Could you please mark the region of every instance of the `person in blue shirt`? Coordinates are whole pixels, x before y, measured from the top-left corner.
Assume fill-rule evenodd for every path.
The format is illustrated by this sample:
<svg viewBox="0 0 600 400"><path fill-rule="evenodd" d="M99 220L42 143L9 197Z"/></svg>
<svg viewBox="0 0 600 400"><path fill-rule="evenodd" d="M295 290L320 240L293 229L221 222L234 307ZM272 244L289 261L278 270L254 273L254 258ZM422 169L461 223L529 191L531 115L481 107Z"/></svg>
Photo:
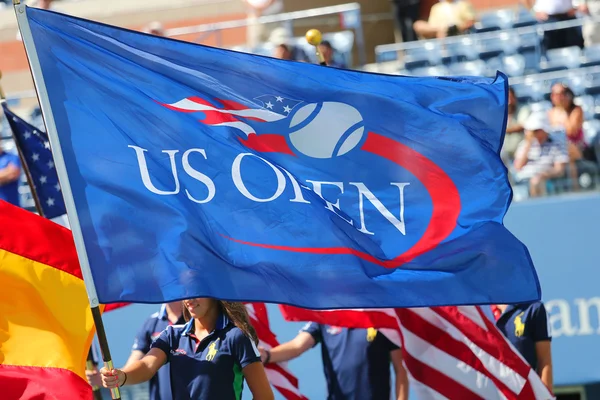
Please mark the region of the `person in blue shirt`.
<svg viewBox="0 0 600 400"><path fill-rule="evenodd" d="M183 307L181 301L163 304L158 312L152 314L144 323L135 338L130 356L125 365L127 366L139 360L150 351L151 346L153 342L168 326L175 325L185 324L185 320L183 316ZM168 400L172 399L170 379L170 370L169 363L160 368L157 374L150 380L149 384L150 400ZM89 383L93 386L101 386L101 380L99 372L95 369L86 371L86 375Z"/></svg>
<svg viewBox="0 0 600 400"><path fill-rule="evenodd" d="M264 363L277 363L287 361L299 356L320 342L324 371L328 389L327 400L389 400L391 391L390 376L390 360L394 366L396 374L396 399L401 400L408 400L408 381L407 374L402 364L402 354L400 349L392 343L380 332L372 328L368 329L357 329L343 328L309 322L294 339L268 350L259 348Z"/></svg>
<svg viewBox="0 0 600 400"><path fill-rule="evenodd" d="M538 374L545 385L552 391L553 380L551 346L551 337L548 324L547 313L543 303L538 302L509 305L499 305L492 307L498 328Z"/></svg>
<svg viewBox="0 0 600 400"><path fill-rule="evenodd" d="M19 181L21 173L21 164L18 155L10 153L4 151L0 144L0 199L17 206L20 206L19 195Z"/></svg>
<svg viewBox="0 0 600 400"><path fill-rule="evenodd" d="M126 385L138 384L152 379L163 365L170 363L172 396L174 400L237 400L241 399L244 378L255 400L273 400L274 396L268 381L256 344L258 340L254 329L250 324L245 306L241 303L226 302L207 298L183 300L183 312L186 324L169 326L155 339L146 355L120 369L109 370L102 367L101 372L103 386L109 389Z"/></svg>

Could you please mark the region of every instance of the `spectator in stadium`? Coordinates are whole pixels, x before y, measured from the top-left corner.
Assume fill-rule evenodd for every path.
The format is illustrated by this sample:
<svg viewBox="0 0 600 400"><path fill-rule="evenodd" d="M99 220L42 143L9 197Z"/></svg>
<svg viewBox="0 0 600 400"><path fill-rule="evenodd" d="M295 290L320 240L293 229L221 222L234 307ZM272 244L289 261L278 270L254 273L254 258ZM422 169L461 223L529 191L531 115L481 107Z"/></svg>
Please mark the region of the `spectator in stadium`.
<svg viewBox="0 0 600 400"><path fill-rule="evenodd" d="M408 42L417 40L417 36L414 30L413 26L419 18L420 12L420 6L421 0L392 0L396 25L398 30L400 31L402 42Z"/></svg>
<svg viewBox="0 0 600 400"><path fill-rule="evenodd" d="M269 40L276 49L284 45L287 50L288 50L290 58L282 58L295 61L308 62L310 61L307 55L304 50L297 46L293 46L291 43L291 38L289 34L287 29L280 27L272 31Z"/></svg>
<svg viewBox="0 0 600 400"><path fill-rule="evenodd" d="M576 162L582 158L586 146L583 129L584 115L582 108L574 104L574 93L567 85L560 83L556 83L551 90L551 101L553 105L552 109L548 111L548 116L550 124L554 129L559 129L565 132L567 141L567 149L569 157L569 165L570 177L573 184L573 189L576 190L579 188Z"/></svg>
<svg viewBox="0 0 600 400"><path fill-rule="evenodd" d="M529 115L529 109L527 106L523 107L519 106L514 90L511 86L508 92L508 114L506 132L501 153L501 157L507 166L514 160L515 153L524 136L523 124Z"/></svg>
<svg viewBox="0 0 600 400"><path fill-rule="evenodd" d="M573 20L577 18L576 14L577 10L574 6L572 0L520 0L526 8L531 9L535 12L536 19L541 23L546 23L559 22ZM543 46L545 50L574 46L583 47L583 38L580 26L556 30L544 31Z"/></svg>
<svg viewBox="0 0 600 400"><path fill-rule="evenodd" d="M543 303L539 302L520 304L491 306L496 320L496 325L499 329L515 347L538 374L545 385L551 390L553 386L553 372L551 348L551 336L549 329L547 313Z"/></svg>
<svg viewBox="0 0 600 400"><path fill-rule="evenodd" d="M324 371L328 389L328 400L390 400L390 359L394 367L396 374L396 386L395 391L397 400L408 400L408 381L407 374L402 364L402 354L400 349L389 341L382 333L374 329L350 329L312 323L308 323L294 339L269 350L259 347L264 364L284 362L299 356L320 342Z"/></svg>
<svg viewBox="0 0 600 400"><path fill-rule="evenodd" d="M182 303L179 301L170 303L163 304L160 310L149 317L144 323L135 338L130 356L124 368L143 358L150 350L151 346L154 341L168 326L185 324ZM150 379L149 392L150 390L150 400L170 400L172 397L171 384L170 367L167 363L159 369L157 374ZM86 371L86 375L89 383L93 386L101 386L100 375L96 369L92 371Z"/></svg>
<svg viewBox="0 0 600 400"><path fill-rule="evenodd" d="M144 32L152 35L164 37L165 33L163 25L159 22L155 21L149 24L148 24L144 30Z"/></svg>
<svg viewBox="0 0 600 400"><path fill-rule="evenodd" d="M183 301L183 315L188 322L184 325L168 326L152 344L147 354L119 370L102 368L101 373L103 386L109 389L126 385L134 385L150 380L164 364L170 363L172 397L176 399L191 398L201 400L226 399L239 399L246 379L254 400L273 400L274 396L269 383L256 345L258 341L255 330L250 324L245 306L241 303L228 302L207 298L194 298Z"/></svg>
<svg viewBox="0 0 600 400"><path fill-rule="evenodd" d="M279 44L281 45L276 46L273 51L273 57L278 59L285 60L293 60L291 51L290 50L288 46L284 44Z"/></svg>
<svg viewBox="0 0 600 400"><path fill-rule="evenodd" d="M0 200L2 200L17 206L20 206L19 195L19 181L21 173L21 163L18 155L4 151L0 143Z"/></svg>
<svg viewBox="0 0 600 400"><path fill-rule="evenodd" d="M346 68L346 65L342 63L335 60L334 57L335 51L329 41L324 40L319 44L318 48L319 52L323 55L326 65L338 68Z"/></svg>
<svg viewBox="0 0 600 400"><path fill-rule="evenodd" d="M470 3L465 0L441 0L432 6L428 21L419 20L414 23L413 27L418 37L423 39L440 38L462 34L467 32L474 26L476 17L474 9Z"/></svg>
<svg viewBox="0 0 600 400"><path fill-rule="evenodd" d="M546 194L546 183L548 179L557 178L564 176L566 164L569 160L567 152L563 142L550 138L549 133L550 127L546 113L537 113L530 116L524 124L525 135L525 139L520 143L515 155L514 167L517 171L516 178L517 182L529 182L529 192L532 197L540 196Z"/></svg>
<svg viewBox="0 0 600 400"><path fill-rule="evenodd" d="M592 21L587 21L584 25L582 31L583 32L584 44L586 47L595 45L600 44L600 24L596 22ZM580 0L579 11L596 19L600 19L600 0Z"/></svg>

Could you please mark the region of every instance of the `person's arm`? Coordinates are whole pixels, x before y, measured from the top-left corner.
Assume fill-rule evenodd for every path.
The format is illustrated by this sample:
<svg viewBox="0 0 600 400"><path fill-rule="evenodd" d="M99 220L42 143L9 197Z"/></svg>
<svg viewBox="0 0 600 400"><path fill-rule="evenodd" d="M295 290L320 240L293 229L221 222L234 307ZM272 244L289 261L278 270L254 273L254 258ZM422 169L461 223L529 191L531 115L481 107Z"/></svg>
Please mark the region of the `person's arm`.
<svg viewBox="0 0 600 400"><path fill-rule="evenodd" d="M12 163L0 170L0 185L4 185L15 181L19 179L21 172L20 167Z"/></svg>
<svg viewBox="0 0 600 400"><path fill-rule="evenodd" d="M126 385L133 385L145 382L151 379L156 373L161 366L165 364L167 360L167 356L164 351L158 348L153 348L140 360L135 361L122 369L117 369L109 370L103 367L100 372L102 376L102 383L104 387L110 389Z"/></svg>
<svg viewBox="0 0 600 400"><path fill-rule="evenodd" d="M254 400L274 400L274 395L268 380L262 363L258 362L254 362L246 366L242 371L249 388L252 394Z"/></svg>
<svg viewBox="0 0 600 400"><path fill-rule="evenodd" d="M261 359L264 363L275 363L284 362L297 357L315 345L316 341L311 333L302 331L292 340L275 347L270 350L266 350L263 348L259 348Z"/></svg>
<svg viewBox="0 0 600 400"><path fill-rule="evenodd" d="M551 349L551 343L548 339L544 341L539 341L535 343L536 354L538 367L537 366L538 374L542 381L546 386L550 390L552 390L553 384L553 371Z"/></svg>
<svg viewBox="0 0 600 400"><path fill-rule="evenodd" d="M141 360L144 356L145 353L139 350L133 350L130 355L130 356L125 364L124 368L132 364L137 361Z"/></svg>
<svg viewBox="0 0 600 400"><path fill-rule="evenodd" d="M520 143L515 154L514 166L517 171L519 171L527 164L528 160L528 156L531 146L533 140L535 140L532 132L526 131L525 135L525 139Z"/></svg>
<svg viewBox="0 0 600 400"><path fill-rule="evenodd" d="M395 382L396 396L397 400L408 400L409 388L408 376L406 371L403 365L402 358L402 350L398 349L391 352L390 354L395 373Z"/></svg>
<svg viewBox="0 0 600 400"><path fill-rule="evenodd" d="M577 106L570 114L566 119L564 123L565 131L568 136L572 137L577 136L583 127L584 116L583 111L581 107Z"/></svg>
<svg viewBox="0 0 600 400"><path fill-rule="evenodd" d="M523 131L523 126L519 123L517 123L507 128L506 131L507 134L518 133Z"/></svg>

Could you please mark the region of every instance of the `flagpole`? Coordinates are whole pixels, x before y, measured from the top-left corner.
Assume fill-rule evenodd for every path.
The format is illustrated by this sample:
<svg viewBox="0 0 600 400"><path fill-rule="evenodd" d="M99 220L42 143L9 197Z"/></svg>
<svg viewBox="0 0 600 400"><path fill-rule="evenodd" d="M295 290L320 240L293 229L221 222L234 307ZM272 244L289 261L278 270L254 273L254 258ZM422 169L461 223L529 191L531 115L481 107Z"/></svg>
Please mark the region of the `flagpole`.
<svg viewBox="0 0 600 400"><path fill-rule="evenodd" d="M83 238L82 231L69 180L57 130L43 74L27 17L27 7L18 0L13 0L13 4L23 42L28 60L47 133L50 141L57 173L60 183L71 228L90 305L94 322L97 330L97 335L105 367L110 370L114 368L106 336L99 306L100 306ZM112 400L121 400L119 388L115 388L111 390Z"/></svg>
<svg viewBox="0 0 600 400"><path fill-rule="evenodd" d="M26 174L28 186L29 186L36 210L40 216L44 217L43 209L36 189L27 163L24 155L22 151L17 137L12 129L11 130L12 135L20 159L22 168ZM0 104L6 103L6 98L0 82ZM0 70L0 80L2 76L2 74Z"/></svg>
<svg viewBox="0 0 600 400"><path fill-rule="evenodd" d="M316 54L319 61L319 64L323 66L327 66L325 59L323 55L318 48L322 41L322 35L320 31L316 29L311 29L305 33L305 38L309 44L315 47Z"/></svg>

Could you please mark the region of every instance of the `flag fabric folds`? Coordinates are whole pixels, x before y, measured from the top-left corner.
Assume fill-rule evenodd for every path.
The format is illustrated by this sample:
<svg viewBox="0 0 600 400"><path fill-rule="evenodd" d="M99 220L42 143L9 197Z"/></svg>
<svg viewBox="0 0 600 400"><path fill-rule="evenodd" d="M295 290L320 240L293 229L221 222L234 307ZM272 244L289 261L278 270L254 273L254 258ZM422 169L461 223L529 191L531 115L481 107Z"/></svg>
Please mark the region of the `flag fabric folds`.
<svg viewBox="0 0 600 400"><path fill-rule="evenodd" d="M272 59L160 38L29 7L26 13L37 53L100 302L166 302L191 296L288 304L316 309L508 303L540 299L539 283L527 250L502 224L512 193L499 154L505 127L507 78L414 78L363 73Z"/></svg>
<svg viewBox="0 0 600 400"><path fill-rule="evenodd" d="M55 218L66 214L66 211L50 146L50 143L46 133L31 125L19 117L10 110L5 102L2 102L3 111L11 129L17 146L21 153L32 178L34 187L39 198L44 216L49 219Z"/></svg>
<svg viewBox="0 0 600 400"><path fill-rule="evenodd" d="M300 393L298 380L288 369L286 363L269 363L264 366L267 377L272 386L287 400L307 400L307 398ZM247 303L246 308L250 317L250 321L257 333L259 340L259 345L266 349L270 349L279 345L277 338L271 331L268 316L267 307L262 303Z"/></svg>
<svg viewBox="0 0 600 400"><path fill-rule="evenodd" d="M292 307L280 306L285 319L289 321L311 321L331 325L352 328L377 328L393 342L399 345L403 350L404 365L409 375L411 390L421 399L503 399L512 400L523 399L548 400L554 398L536 373L483 312L480 307L474 306L364 310L331 310L325 311L303 310ZM395 320L395 326L390 322Z"/></svg>
<svg viewBox="0 0 600 400"><path fill-rule="evenodd" d="M27 399L45 400L76 399L90 398L92 391L85 378L85 363L93 335L93 321L72 238L71 232L50 221L5 202L0 202L0 280L2 287L0 295L0 377L1 397L6 400Z"/></svg>
<svg viewBox="0 0 600 400"><path fill-rule="evenodd" d="M404 309L396 309L400 324L404 361L411 380L411 389L416 393L418 398L431 399L447 398L452 399L525 399L548 400L554 398L536 373L489 319L483 313L479 307L470 306Z"/></svg>

